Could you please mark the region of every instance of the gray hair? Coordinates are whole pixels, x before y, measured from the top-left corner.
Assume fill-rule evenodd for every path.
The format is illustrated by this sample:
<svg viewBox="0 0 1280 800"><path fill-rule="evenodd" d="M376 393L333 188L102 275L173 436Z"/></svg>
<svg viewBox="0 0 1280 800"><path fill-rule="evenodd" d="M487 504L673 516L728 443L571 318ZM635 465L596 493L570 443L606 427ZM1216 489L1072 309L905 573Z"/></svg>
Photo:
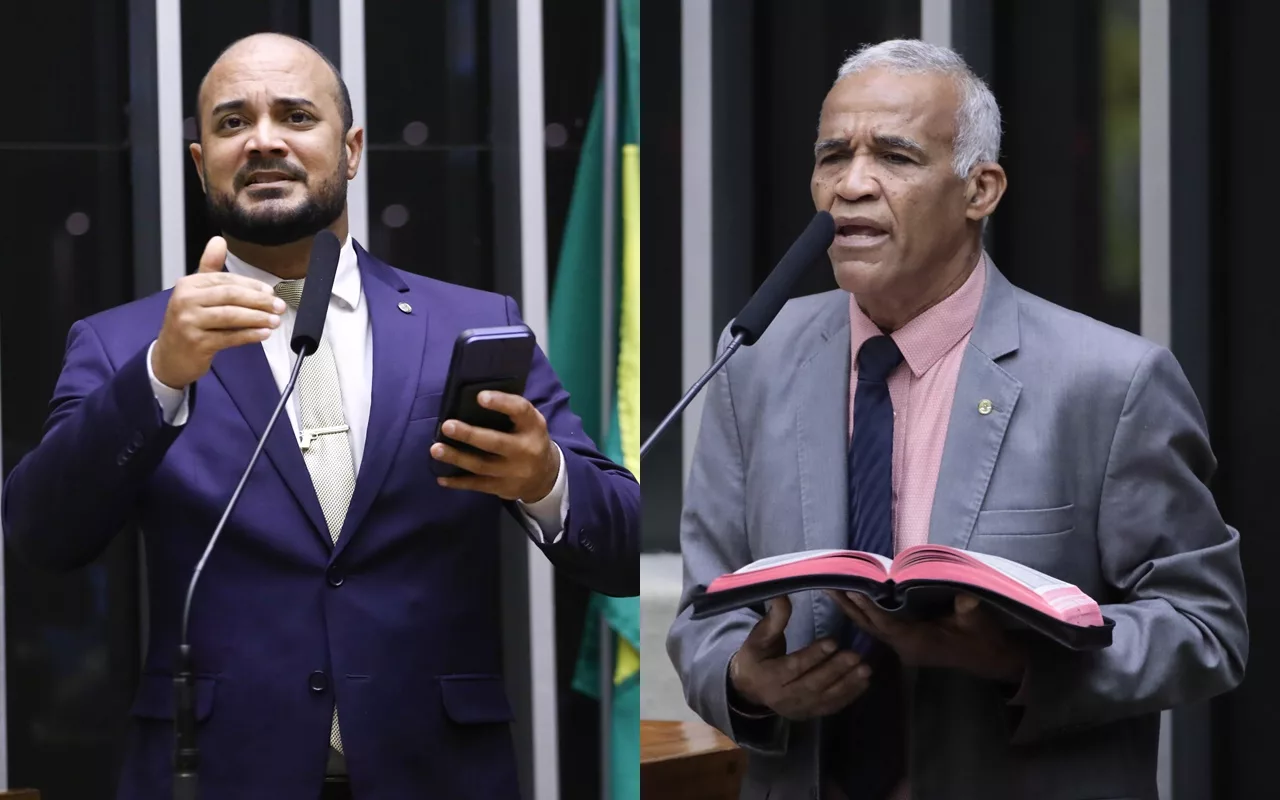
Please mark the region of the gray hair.
<svg viewBox="0 0 1280 800"><path fill-rule="evenodd" d="M899 74L936 73L950 76L955 80L960 96L953 147L953 169L959 177L966 178L975 165L981 162L996 162L999 156L1002 131L999 107L990 89L969 67L962 57L952 49L915 40L898 39L865 46L847 59L839 69L836 82L849 75L880 67Z"/></svg>

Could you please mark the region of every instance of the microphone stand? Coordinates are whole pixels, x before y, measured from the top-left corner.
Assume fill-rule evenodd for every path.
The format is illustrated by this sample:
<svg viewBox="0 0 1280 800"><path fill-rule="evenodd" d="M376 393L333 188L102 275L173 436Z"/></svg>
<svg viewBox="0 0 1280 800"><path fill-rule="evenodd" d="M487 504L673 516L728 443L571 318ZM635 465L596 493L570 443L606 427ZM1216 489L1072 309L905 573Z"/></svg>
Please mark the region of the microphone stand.
<svg viewBox="0 0 1280 800"><path fill-rule="evenodd" d="M193 596L200 576L209 557L228 520L278 418L294 388L304 360L309 354L305 345L297 352L298 356L285 389L199 561L196 566L188 588L183 611L180 640L174 674L175 718L175 741L173 784L173 800L199 800L198 772L199 766L199 751L196 740L195 684L192 654L188 636L188 629Z"/></svg>
<svg viewBox="0 0 1280 800"><path fill-rule="evenodd" d="M684 395L679 402L650 435L642 445L640 452L641 460L658 438L662 435L673 420L678 417L710 380L724 365L727 361L740 347L748 335L748 331L740 329L713 364Z"/></svg>

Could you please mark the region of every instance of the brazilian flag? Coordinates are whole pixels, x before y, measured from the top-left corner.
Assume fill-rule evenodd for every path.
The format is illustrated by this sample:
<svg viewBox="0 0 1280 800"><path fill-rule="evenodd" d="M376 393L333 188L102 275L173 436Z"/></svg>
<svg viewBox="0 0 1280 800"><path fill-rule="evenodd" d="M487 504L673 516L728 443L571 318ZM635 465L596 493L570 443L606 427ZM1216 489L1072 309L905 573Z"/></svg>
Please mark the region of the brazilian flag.
<svg viewBox="0 0 1280 800"><path fill-rule="evenodd" d="M618 92L618 186L616 230L620 233L615 261L614 331L603 332L602 295L603 131L603 91L598 89L577 172L552 294L549 327L548 357L573 399L574 410L582 418L585 432L603 446L605 454L640 478L640 424L639 65L640 49L639 0L619 0L621 51ZM610 767L612 800L636 800L639 796L639 598L615 598L592 594L574 681L574 689L596 698L599 692L600 648L599 620L602 614L613 632L614 662ZM612 407L607 424L602 420L601 346L615 346Z"/></svg>

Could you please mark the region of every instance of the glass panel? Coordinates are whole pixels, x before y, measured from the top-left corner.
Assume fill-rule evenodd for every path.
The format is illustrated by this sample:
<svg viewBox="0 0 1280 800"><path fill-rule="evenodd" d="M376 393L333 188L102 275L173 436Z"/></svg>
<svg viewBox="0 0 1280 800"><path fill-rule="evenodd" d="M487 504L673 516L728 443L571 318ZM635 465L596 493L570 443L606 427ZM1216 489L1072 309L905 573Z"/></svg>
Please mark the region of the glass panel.
<svg viewBox="0 0 1280 800"><path fill-rule="evenodd" d="M490 290L494 289L493 242L493 198L489 129L489 4L483 0L458 0L408 5L391 0L369 0L366 4L366 74L377 77L378 87L368 95L367 159L369 179L369 251L396 267L459 284Z"/></svg>
<svg viewBox="0 0 1280 800"><path fill-rule="evenodd" d="M375 150L372 154L369 182L370 212L368 251L395 267L453 283L490 290L494 287L492 211L490 171L491 156L486 147L442 147L416 152L403 147Z"/></svg>
<svg viewBox="0 0 1280 800"><path fill-rule="evenodd" d="M368 93L368 142L372 145L404 145L417 148L487 143L488 127L489 38L488 33L489 4L484 0L443 0L409 5L395 0L367 0L365 13L367 73L371 88L376 80L376 90Z"/></svg>
<svg viewBox="0 0 1280 800"><path fill-rule="evenodd" d="M641 160L641 329L642 333L641 434L645 440L682 396L682 224L681 11L679 3L650 3L641 5L642 52L641 67L641 137L644 149ZM678 550L678 525L683 484L682 451L682 419L676 419L646 457L643 472L642 544L644 551ZM710 336L711 321L706 319L704 326Z"/></svg>
<svg viewBox="0 0 1280 800"><path fill-rule="evenodd" d="M132 533L118 537L108 552L86 568L61 576L32 570L10 551L5 555L8 728L11 785L39 787L45 800L111 797L139 664L137 554ZM67 332L73 321L131 299L132 288L129 152L119 146L71 152L43 146L16 151L0 144L0 170L25 190L10 223L24 235L11 237L5 291L0 294L0 392L3 396L3 464L6 475L40 440L64 354ZM118 57L126 58L123 42Z"/></svg>
<svg viewBox="0 0 1280 800"><path fill-rule="evenodd" d="M1002 158L1010 185L989 229L989 248L999 268L1017 285L1045 298L1136 333L1140 325L1138 232L1139 158L1139 45L1137 0L1045 0L1032 7L1014 0L996 0L993 9L993 74L988 77L1003 111L1005 132Z"/></svg>
<svg viewBox="0 0 1280 800"><path fill-rule="evenodd" d="M73 0L45 8L45 13L19 11L20 27L9 27L9 42L0 58L7 74L15 77L4 88L12 109L20 109L21 124L6 125L0 132L0 143L30 143L34 148L55 143L90 142L119 144L126 138L129 88L128 71L127 3L119 1Z"/></svg>

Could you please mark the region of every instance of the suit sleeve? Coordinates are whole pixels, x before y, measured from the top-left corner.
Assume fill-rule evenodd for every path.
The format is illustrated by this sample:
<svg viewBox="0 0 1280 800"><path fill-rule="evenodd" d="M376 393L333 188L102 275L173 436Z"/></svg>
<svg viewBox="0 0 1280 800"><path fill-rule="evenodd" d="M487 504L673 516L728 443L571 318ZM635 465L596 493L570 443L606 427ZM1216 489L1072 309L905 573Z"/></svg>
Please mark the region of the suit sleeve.
<svg viewBox="0 0 1280 800"><path fill-rule="evenodd" d="M94 327L87 321L79 321L70 330L63 368L56 385L41 442L22 458L6 479L0 505L5 538L18 556L39 568L64 572L84 565L98 556L132 517L137 496L182 428L166 425L150 384L146 346L116 370L111 362ZM190 407L194 410L195 388L189 394Z"/></svg>
<svg viewBox="0 0 1280 800"><path fill-rule="evenodd" d="M1249 649L1238 532L1224 523L1207 485L1216 466L1197 399L1172 355L1165 348L1152 348L1134 373L1115 432L1101 495L1097 531L1102 573L1123 600L1102 606L1102 614L1116 622L1111 647L1088 655L1033 651L1021 690L1011 703L1020 710L1013 741L1023 743L1209 698L1232 689L1242 680Z"/></svg>
<svg viewBox="0 0 1280 800"><path fill-rule="evenodd" d="M680 538L684 577L678 612L667 636L667 651L681 679L687 704L703 719L747 750L776 756L786 751L790 722L774 714L740 714L741 701L732 699L728 678L728 664L761 616L750 610L740 609L698 621L691 620L694 593L721 575L752 562L745 520L745 465L732 394L730 364L707 384L703 412L687 485L680 529ZM717 352L722 352L729 340L727 331L721 336Z"/></svg>
<svg viewBox="0 0 1280 800"><path fill-rule="evenodd" d="M535 351L525 395L545 417L550 437L562 451L567 478L568 508L562 535L552 543L534 542L556 567L570 577L597 592L611 596L639 596L640 486L629 471L604 456L585 433L580 418L570 409L569 396L539 346ZM521 320L515 302L506 298L508 324L520 324ZM514 504L509 504L512 513L520 516Z"/></svg>

